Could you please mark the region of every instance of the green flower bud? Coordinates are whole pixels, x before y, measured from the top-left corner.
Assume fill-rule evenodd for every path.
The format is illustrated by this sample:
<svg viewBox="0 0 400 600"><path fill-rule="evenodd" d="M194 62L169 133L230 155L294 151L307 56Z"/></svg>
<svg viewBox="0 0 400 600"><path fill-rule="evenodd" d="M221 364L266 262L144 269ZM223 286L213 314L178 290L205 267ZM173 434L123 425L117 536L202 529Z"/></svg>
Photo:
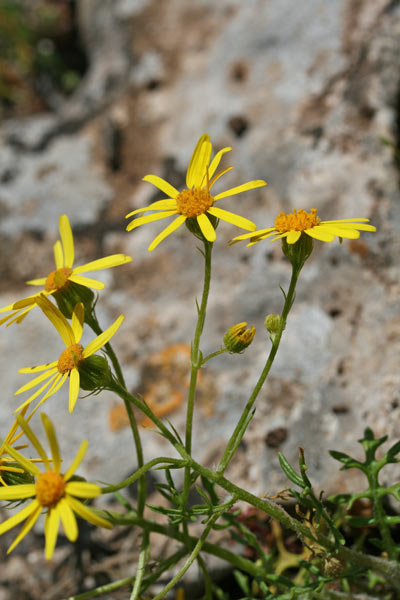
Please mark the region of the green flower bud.
<svg viewBox="0 0 400 600"><path fill-rule="evenodd" d="M244 351L252 342L256 331L255 327L251 326L247 329L247 322L243 322L233 326L228 330L224 336L224 342L225 346L229 353L240 353Z"/></svg>
<svg viewBox="0 0 400 600"><path fill-rule="evenodd" d="M286 238L282 238L282 250L287 259L290 261L294 268L298 269L302 268L304 264L311 254L313 250L313 239L309 235L302 233L300 237L296 243L292 244L287 244Z"/></svg>
<svg viewBox="0 0 400 600"><path fill-rule="evenodd" d="M66 318L71 319L73 311L77 303L83 303L85 310L85 315L91 312L95 298L94 292L89 288L68 280L68 282L64 287L56 291L53 295L60 310Z"/></svg>
<svg viewBox="0 0 400 600"><path fill-rule="evenodd" d="M96 392L109 387L112 381L112 374L108 363L105 357L96 354L88 357L83 360L78 367L80 378L80 388L84 390Z"/></svg>
<svg viewBox="0 0 400 600"><path fill-rule="evenodd" d="M280 333L282 326L282 319L280 315L275 314L271 314L267 315L264 321L264 325L268 332L270 338L272 342L274 342L276 335Z"/></svg>

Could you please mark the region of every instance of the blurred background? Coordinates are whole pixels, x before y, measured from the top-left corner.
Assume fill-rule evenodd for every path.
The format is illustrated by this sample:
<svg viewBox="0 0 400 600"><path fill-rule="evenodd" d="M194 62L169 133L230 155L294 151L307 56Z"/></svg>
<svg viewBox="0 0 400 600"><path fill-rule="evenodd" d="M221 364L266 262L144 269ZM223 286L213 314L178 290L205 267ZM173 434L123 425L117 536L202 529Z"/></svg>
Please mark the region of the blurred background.
<svg viewBox="0 0 400 600"><path fill-rule="evenodd" d="M233 146L223 164L237 167L223 178L220 191L252 179L267 179L268 187L223 200L220 206L254 220L259 228L271 226L279 211L315 207L323 219L366 217L377 227L377 234L363 234L359 240L317 245L299 281L296 300L269 383L262 389L255 416L228 476L257 494L273 493L288 485L277 464L278 449L294 462L299 444L305 448L311 479L329 494L363 484L350 472L339 474L328 448L360 454L356 442L366 425L394 440L399 438L400 388L399 242L400 8L399 0L254 0L245 3L238 0L101 0L0 0L0 304L6 305L27 295L26 280L47 275L54 267L52 246L58 237L58 215L67 214L74 230L77 265L120 251L133 256L132 264L95 274L107 284L98 302L100 320L105 329L122 311L127 317L114 342L131 387L180 430L184 425L189 346L195 322L194 295L201 295L202 260L193 237L183 227L150 254L146 248L165 224L151 224L126 234L125 214L162 196L141 178L152 172L181 187L194 145L203 132L209 133L215 149ZM223 356L212 361L202 373L196 409L196 457L209 467L215 464L262 367L269 347L263 321L267 313L280 311L283 299L277 283L286 287L291 273L278 244L226 247L238 230L221 222L214 253L213 281L202 350L207 353L219 348L224 332L234 323L246 321L258 327L255 341L243 356ZM85 533L76 547L60 541L53 565L44 564L40 528L12 554L0 576L0 600L58 599L128 573L136 543L133 537L94 538ZM66 393L48 400L45 411L55 419L66 464L84 437L91 443L81 474L100 481L116 482L135 470L131 437L123 406L109 394L80 399L73 415L68 415ZM2 398L0 416L3 436L12 424L11 412L20 402L12 394L26 381L17 368L56 359L63 348L61 339L39 311L33 311L23 324L0 329ZM143 425L146 460L170 450ZM13 534L0 542L3 553Z"/></svg>

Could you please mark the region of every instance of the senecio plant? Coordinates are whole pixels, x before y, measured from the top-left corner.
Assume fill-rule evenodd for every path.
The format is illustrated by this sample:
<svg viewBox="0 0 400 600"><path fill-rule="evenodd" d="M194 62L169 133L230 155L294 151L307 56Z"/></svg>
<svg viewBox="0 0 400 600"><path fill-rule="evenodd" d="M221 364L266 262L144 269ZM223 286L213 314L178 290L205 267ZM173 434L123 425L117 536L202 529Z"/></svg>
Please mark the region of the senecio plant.
<svg viewBox="0 0 400 600"><path fill-rule="evenodd" d="M0 535L20 526L7 552L12 552L44 513L45 557L51 560L61 525L67 539L74 543L78 535L78 519L84 519L98 527L111 528L116 525L139 528L142 534L135 574L72 597L76 600L97 597L127 585L130 600L148 599L156 581L159 590L152 600L175 596L181 600L185 597L179 582L192 564L197 563L201 576L200 594L204 600L231 600L209 573L215 556L230 565L243 599L310 599L381 598L392 600L400 597L400 573L398 562L400 548L395 530L400 518L387 499L400 500L400 483L383 488L378 477L386 464L399 462L400 441L383 454L380 448L387 438L376 439L369 428L361 441L366 456L363 462L335 450L330 453L347 469L359 469L366 476L366 490L325 499L314 491L307 470L304 450L300 448L298 469L293 467L281 453L278 461L292 486L272 497L258 497L224 476L254 415L257 397L267 378L284 333L302 268L312 252L314 243L358 238L361 232L376 231L367 218L349 218L321 221L315 209L280 213L271 227L258 229L252 221L217 205L220 200L267 185L263 180L250 181L213 195L214 184L234 167L218 170L222 158L231 148L224 148L213 156L209 135L203 134L196 145L186 173L186 186L181 192L157 175L145 175L144 180L156 186L164 197L127 215L129 231L154 221L173 218L148 246L152 252L164 239L185 224L204 256L204 283L190 353L190 379L184 440L170 421L164 423L142 398L126 386L120 364L110 342L123 324L123 314L103 332L96 315L97 291L105 286L86 273L127 264L132 258L120 253L79 266L74 265L74 240L67 215L59 217L60 240L54 244L55 269L46 276L26 282L35 288L34 292L2 309L1 325L22 324L32 310L41 311L62 339L58 355L49 355L47 364L19 368L20 374L31 376L15 393L23 402L17 405L10 429L0 447L0 500L18 510L0 523ZM291 262L292 274L288 290L283 292L282 313L266 315L265 321L266 361L214 470L207 468L192 458L192 432L198 375L203 366L223 352L241 354L252 342L256 329L243 321L233 325L225 334L221 348L205 357L200 349L210 287L212 249L220 219L246 230L231 241L231 245L245 241L250 246L261 242L281 240L283 254ZM52 421L42 412L40 416L48 444L48 453L31 427L31 421L45 401L54 402L61 386L69 385L68 411L80 410L79 392L94 393L109 389L124 401L133 435L137 468L131 476L118 484L106 485L86 481L76 474L89 444L84 440L70 466L64 464ZM155 431L169 441L173 457L156 456L145 462L136 416L139 410L152 421ZM146 488L146 473L153 469L164 472L157 489L165 498L160 506L149 505ZM121 505L120 512L88 506L88 501L102 494L112 494ZM170 556L158 556L151 547L153 532L174 540ZM211 531L225 529L243 552L207 540ZM137 506L132 506L120 491L138 481ZM80 343L84 327L92 329L94 335L85 347ZM193 487L198 491L199 504L189 504L189 494ZM201 535L194 536L192 522L201 528ZM298 539L296 547L289 546L287 539ZM152 511L162 514L162 520L152 518Z"/></svg>

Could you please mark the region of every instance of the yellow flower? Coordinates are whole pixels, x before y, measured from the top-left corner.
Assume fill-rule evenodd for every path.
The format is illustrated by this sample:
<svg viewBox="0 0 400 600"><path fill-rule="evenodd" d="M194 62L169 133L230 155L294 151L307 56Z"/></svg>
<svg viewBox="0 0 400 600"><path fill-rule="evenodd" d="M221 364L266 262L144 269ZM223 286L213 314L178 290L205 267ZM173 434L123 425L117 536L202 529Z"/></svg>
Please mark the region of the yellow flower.
<svg viewBox="0 0 400 600"><path fill-rule="evenodd" d="M59 217L59 229L61 241L57 241L54 246L55 269L46 277L28 281L27 284L35 286L43 286L42 290L25 298L0 309L0 312L14 311L0 321L0 325L8 321L7 326L15 322L21 322L36 305L36 300L39 294L49 295L63 289L70 281L88 288L99 290L105 287L104 283L81 275L90 271L101 270L110 268L131 262L132 258L123 254L116 254L89 262L85 265L74 267L74 245L72 232L69 220L65 214Z"/></svg>
<svg viewBox="0 0 400 600"><path fill-rule="evenodd" d="M8 549L7 553L11 552L35 524L44 509L47 510L44 529L45 537L45 555L48 560L52 557L57 539L60 520L63 526L65 534L70 541L76 541L78 534L78 529L75 514L97 526L108 528L112 527L111 523L97 515L93 510L83 504L78 498L94 498L101 494L100 488L92 483L70 480L79 466L87 449L88 443L84 440L70 466L64 474L61 473L61 460L59 448L53 425L47 415L41 414L42 421L48 440L51 451L51 458L49 458L40 442L25 420L17 416L18 423L37 451L45 467L44 473L35 465L33 461L26 458L10 446L6 445L7 452L20 464L22 468L32 474L35 479L35 483L7 486L0 489L0 500L22 500L33 498L31 502L19 512L0 524L0 535L4 533L25 520L24 524L15 540Z"/></svg>
<svg viewBox="0 0 400 600"><path fill-rule="evenodd" d="M13 458L9 457L7 452L6 447L14 445L17 440L23 435L23 431L21 429L18 433L19 425L15 420L12 426L0 446L0 484L6 486L7 484L3 478L2 472L15 473L24 473L24 470L16 466ZM29 407L27 405L20 414L24 416ZM22 445L14 447L18 450L25 448L27 445ZM32 412L26 421L29 421L33 414Z"/></svg>
<svg viewBox="0 0 400 600"><path fill-rule="evenodd" d="M177 229L188 219L195 219L204 237L210 242L215 241L216 237L215 229L207 215L232 223L246 230L252 231L257 228L252 221L220 208L215 207L214 204L217 200L266 185L266 181L260 180L251 181L225 191L214 196L210 194L211 188L220 177L234 167L229 167L215 174L223 155L232 149L227 147L219 151L210 163L212 148L208 134L203 134L200 138L192 155L186 174L186 189L180 192L165 180L155 175L146 175L142 180L150 182L166 194L168 198L153 203L147 207L135 210L129 213L126 218L147 211L160 211L146 216L140 216L129 223L127 231L148 223L172 216L178 215L151 243L148 250L152 251L160 242Z"/></svg>
<svg viewBox="0 0 400 600"><path fill-rule="evenodd" d="M56 361L33 367L21 368L19 373L42 373L16 391L15 396L24 392L43 382L46 382L16 410L21 410L39 396L43 391L47 390L35 409L39 406L48 398L57 392L69 376L69 413L73 411L78 397L80 385L80 377L79 368L86 359L95 353L108 342L118 329L124 319L124 315L120 315L110 327L88 344L85 348L79 343L82 335L83 328L84 308L82 303L77 304L73 313L71 325L57 308L45 296L38 296L37 303L56 328L65 344L66 348Z"/></svg>
<svg viewBox="0 0 400 600"><path fill-rule="evenodd" d="M355 218L338 220L322 221L317 216L317 209L311 209L309 214L303 209L298 210L294 209L292 213L286 214L282 212L276 218L274 227L259 230L233 238L232 243L247 239L251 239L248 247L269 237L273 241L284 238L288 244L295 244L303 233L311 237L324 242L332 242L337 235L341 242L341 238L357 239L360 235L359 231L376 231L375 227L367 224L370 219L362 218Z"/></svg>

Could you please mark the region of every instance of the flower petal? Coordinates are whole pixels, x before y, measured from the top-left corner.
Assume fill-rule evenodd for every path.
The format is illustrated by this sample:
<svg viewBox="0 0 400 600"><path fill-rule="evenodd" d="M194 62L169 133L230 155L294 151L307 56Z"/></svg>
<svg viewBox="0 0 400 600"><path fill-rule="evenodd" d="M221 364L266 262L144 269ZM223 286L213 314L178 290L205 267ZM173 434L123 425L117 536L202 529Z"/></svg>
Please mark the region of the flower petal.
<svg viewBox="0 0 400 600"><path fill-rule="evenodd" d="M326 232L320 227L317 226L309 229L305 229L305 233L314 238L324 242L330 242L334 241L335 236L329 232Z"/></svg>
<svg viewBox="0 0 400 600"><path fill-rule="evenodd" d="M61 378L61 374L57 372L57 373L53 374L53 379L46 381L44 385L37 390L23 403L13 412L15 413L20 411L25 408L35 399L48 387L50 392L57 383L60 378ZM42 402L41 400L33 412L35 412L37 408Z"/></svg>
<svg viewBox="0 0 400 600"><path fill-rule="evenodd" d="M18 535L8 549L7 554L11 552L19 543L32 528L37 521L42 511L42 507L38 504L37 507L35 504L35 509L25 522ZM35 500L30 506L36 503Z"/></svg>
<svg viewBox="0 0 400 600"><path fill-rule="evenodd" d="M47 455L43 447L35 433L32 430L26 421L19 415L17 415L16 418L21 428L24 432L27 438L28 438L40 457L47 469L49 469L49 460Z"/></svg>
<svg viewBox="0 0 400 600"><path fill-rule="evenodd" d="M47 278L36 278L38 279L31 280L24 282L28 285L41 286L44 286Z"/></svg>
<svg viewBox="0 0 400 600"><path fill-rule="evenodd" d="M64 257L61 243L58 239L57 241L53 247L54 257L55 261L56 269L60 269L63 268L64 264Z"/></svg>
<svg viewBox="0 0 400 600"><path fill-rule="evenodd" d="M78 398L80 385L80 377L79 372L77 368L73 368L70 372L69 395L69 413L72 413Z"/></svg>
<svg viewBox="0 0 400 600"><path fill-rule="evenodd" d="M136 209L127 214L124 218L129 218L134 215L140 213L144 213L145 211L158 210L168 210L176 208L176 200L172 198L168 198L154 202L148 206L143 208Z"/></svg>
<svg viewBox="0 0 400 600"><path fill-rule="evenodd" d="M45 556L47 560L50 560L54 552L58 534L60 517L60 513L58 504L49 509L46 516L44 528L45 538Z"/></svg>
<svg viewBox="0 0 400 600"><path fill-rule="evenodd" d="M92 510L71 496L67 496L67 501L72 509L82 518L90 522L95 525L110 529L114 526L108 521L99 516Z"/></svg>
<svg viewBox="0 0 400 600"><path fill-rule="evenodd" d="M166 218L175 214L179 211L175 209L172 210L155 213L141 217L136 218L128 224L125 230L130 231L139 226L159 220Z"/></svg>
<svg viewBox="0 0 400 600"><path fill-rule="evenodd" d="M207 212L223 220L238 226L244 229L252 231L256 230L256 225L251 221L241 216L235 214L229 211L217 207L211 206Z"/></svg>
<svg viewBox="0 0 400 600"><path fill-rule="evenodd" d="M241 193L245 191L258 188L268 184L263 180L253 180L225 191L215 196L214 199L217 200L230 196Z"/></svg>
<svg viewBox="0 0 400 600"><path fill-rule="evenodd" d="M65 534L69 541L75 542L78 536L78 528L75 516L72 510L69 505L67 498L62 498L58 504L61 520Z"/></svg>
<svg viewBox="0 0 400 600"><path fill-rule="evenodd" d="M68 347L75 343L72 329L70 325L64 316L59 310L48 298L41 294L37 297L36 301L38 305L47 317L53 324L59 333L64 342L65 346Z"/></svg>
<svg viewBox="0 0 400 600"><path fill-rule="evenodd" d="M103 258L92 261L84 265L74 268L73 271L74 274L78 274L83 273L94 270L101 270L110 268L126 264L132 261L131 257L124 254L115 254Z"/></svg>
<svg viewBox="0 0 400 600"><path fill-rule="evenodd" d="M276 233L275 227L269 227L271 228L262 229L253 231L249 233L242 234L233 238L229 243L229 245L231 245L240 241L249 239L250 238L252 239L256 237L262 239L263 239L265 235L270 233L273 232L272 235Z"/></svg>
<svg viewBox="0 0 400 600"><path fill-rule="evenodd" d="M297 242L300 237L302 232L301 231L291 230L288 234L286 238L287 243L289 244L293 244Z"/></svg>
<svg viewBox="0 0 400 600"><path fill-rule="evenodd" d="M332 223L349 223L364 222L368 222L371 220L367 218L347 218L349 219L333 220L323 221L319 224Z"/></svg>
<svg viewBox="0 0 400 600"><path fill-rule="evenodd" d="M216 182L216 181L226 173L234 169L234 168L235 167L231 166L229 167L228 167L216 174L209 182L209 190Z"/></svg>
<svg viewBox="0 0 400 600"><path fill-rule="evenodd" d="M157 235L148 248L149 252L153 251L166 237L172 233L182 225L185 221L187 217L183 215L180 215L165 228L161 233Z"/></svg>
<svg viewBox="0 0 400 600"><path fill-rule="evenodd" d="M93 498L101 495L101 491L100 487L95 484L86 482L76 481L71 481L67 483L67 484L65 489L66 493L82 498Z"/></svg>
<svg viewBox="0 0 400 600"><path fill-rule="evenodd" d="M90 356L96 352L101 348L111 339L118 329L122 323L125 318L123 314L118 317L114 323L101 334L86 346L83 351L83 357L86 358Z"/></svg>
<svg viewBox="0 0 400 600"><path fill-rule="evenodd" d="M210 160L212 149L212 144L208 141L204 141L200 149L198 156L196 160L193 164L192 181L192 187L196 188L200 188L205 186L207 182L206 179L208 176L208 167Z"/></svg>
<svg viewBox="0 0 400 600"><path fill-rule="evenodd" d="M199 139L193 152L190 160L186 175L186 184L188 189L194 188L194 174L196 170L197 165L199 161L200 154L204 143L209 143L210 138L208 134L203 134Z"/></svg>
<svg viewBox="0 0 400 600"><path fill-rule="evenodd" d="M360 236L360 232L355 229L351 228L341 227L337 225L323 225L325 226L318 225L316 228L321 231L333 234L335 236L352 239L358 239Z"/></svg>
<svg viewBox="0 0 400 600"><path fill-rule="evenodd" d="M41 413L41 418L49 443L51 451L51 455L53 460L54 469L56 473L60 473L61 461L60 451L59 446L55 432L53 424L45 413Z"/></svg>
<svg viewBox="0 0 400 600"><path fill-rule="evenodd" d="M88 446L88 441L84 440L81 444L79 449L69 468L67 470L64 475L64 481L67 482L71 478L78 468L87 450Z"/></svg>
<svg viewBox="0 0 400 600"><path fill-rule="evenodd" d="M158 176L149 174L143 177L143 181L149 182L165 193L169 197L174 199L179 195L179 191L175 189L172 185L162 178Z"/></svg>
<svg viewBox="0 0 400 600"><path fill-rule="evenodd" d="M36 491L35 484L21 484L19 485L8 485L4 487L0 487L0 500L20 500L25 499L36 496ZM6 529L2 530L3 522L0 526L0 534L4 532Z"/></svg>
<svg viewBox="0 0 400 600"><path fill-rule="evenodd" d="M42 373L20 388L14 393L14 395L18 395L30 389L45 380L49 378L57 372L57 368L56 366L51 368L44 373Z"/></svg>
<svg viewBox="0 0 400 600"><path fill-rule="evenodd" d="M64 267L68 268L72 268L74 260L74 248L73 237L70 223L67 215L63 215L59 217L59 228L63 250L64 260Z"/></svg>
<svg viewBox="0 0 400 600"><path fill-rule="evenodd" d="M212 178L215 172L218 167L221 160L224 154L232 150L232 148L230 147L225 147L216 153L210 165L208 170L208 174L210 179ZM233 168L234 167L229 167L229 169Z"/></svg>
<svg viewBox="0 0 400 600"><path fill-rule="evenodd" d="M204 213L197 216L197 221L202 232L205 238L210 242L214 242L216 238L216 234L215 230L208 217Z"/></svg>
<svg viewBox="0 0 400 600"><path fill-rule="evenodd" d="M53 361L53 362L31 367L22 368L18 370L19 373L30 374L37 372L41 372L52 368L56 366L58 361Z"/></svg>
<svg viewBox="0 0 400 600"><path fill-rule="evenodd" d="M16 450L10 446L4 444L5 449L7 450L7 454L11 456L26 470L36 476L40 474L40 471L36 465L30 460L26 458ZM14 487L16 486L11 486Z"/></svg>
<svg viewBox="0 0 400 600"><path fill-rule="evenodd" d="M1 535L12 528L17 525L22 521L29 517L37 508L39 506L38 501L34 500L22 510L12 516L0 524L0 535ZM33 483L31 487L34 487Z"/></svg>
<svg viewBox="0 0 400 600"><path fill-rule="evenodd" d="M79 275L75 275L74 272L71 276L70 274L69 280L74 282L85 287L91 288L93 289L100 290L105 288L105 284L104 283L94 279Z"/></svg>
<svg viewBox="0 0 400 600"><path fill-rule="evenodd" d="M76 304L73 312L71 321L71 325L74 337L74 343L79 344L83 331L84 315L85 310L82 301Z"/></svg>

